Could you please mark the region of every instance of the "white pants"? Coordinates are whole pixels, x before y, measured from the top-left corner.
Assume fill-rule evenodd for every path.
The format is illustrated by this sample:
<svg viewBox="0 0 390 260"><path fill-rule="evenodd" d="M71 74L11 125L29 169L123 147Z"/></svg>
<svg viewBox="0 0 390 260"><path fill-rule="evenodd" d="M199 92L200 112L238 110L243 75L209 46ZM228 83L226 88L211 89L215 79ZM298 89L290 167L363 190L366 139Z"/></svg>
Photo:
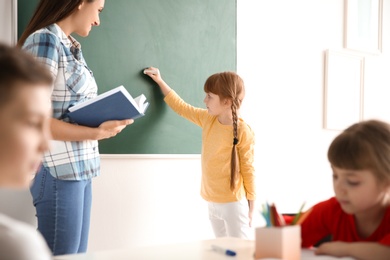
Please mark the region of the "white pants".
<svg viewBox="0 0 390 260"><path fill-rule="evenodd" d="M237 202L225 203L218 203L208 202L209 217L214 233L216 237L236 237L246 239L253 239L254 233L253 229L249 227L249 210L248 201L245 199Z"/></svg>

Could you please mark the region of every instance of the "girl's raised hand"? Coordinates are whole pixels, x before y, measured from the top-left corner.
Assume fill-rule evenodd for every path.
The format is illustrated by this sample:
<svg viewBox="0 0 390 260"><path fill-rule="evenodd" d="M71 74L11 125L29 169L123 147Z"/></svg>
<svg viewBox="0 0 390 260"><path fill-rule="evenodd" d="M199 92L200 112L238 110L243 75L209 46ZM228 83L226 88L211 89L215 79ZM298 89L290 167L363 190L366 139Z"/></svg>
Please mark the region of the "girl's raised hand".
<svg viewBox="0 0 390 260"><path fill-rule="evenodd" d="M162 80L160 72L158 68L153 67L149 67L145 69L144 69L143 73L149 76L150 77L157 83Z"/></svg>
<svg viewBox="0 0 390 260"><path fill-rule="evenodd" d="M171 88L165 83L160 74L160 72L158 68L153 67L149 67L145 69L144 69L143 73L147 75L153 79L158 85L160 88L164 96L165 96L170 92Z"/></svg>

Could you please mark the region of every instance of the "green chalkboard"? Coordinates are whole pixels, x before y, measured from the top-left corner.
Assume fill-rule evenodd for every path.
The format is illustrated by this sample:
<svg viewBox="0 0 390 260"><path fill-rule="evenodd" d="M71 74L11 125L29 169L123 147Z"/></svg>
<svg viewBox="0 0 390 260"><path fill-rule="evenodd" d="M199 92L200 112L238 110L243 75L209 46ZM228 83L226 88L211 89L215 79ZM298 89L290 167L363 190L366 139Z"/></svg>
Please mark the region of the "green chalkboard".
<svg viewBox="0 0 390 260"><path fill-rule="evenodd" d="M165 80L184 100L195 106L204 107L203 101L204 97L203 85L208 76L219 71L236 71L236 0L106 0L104 11L100 14L101 25L93 29L87 38L75 37L81 42L84 56L89 66L93 71L101 93L123 84L134 97L144 93L150 104L145 116L138 119L114 138L100 141L100 152L104 154L199 154L201 150L201 129L177 115L164 103L162 94L154 82L142 73L143 68L150 66L158 67ZM25 27L38 0L19 0L19 35Z"/></svg>

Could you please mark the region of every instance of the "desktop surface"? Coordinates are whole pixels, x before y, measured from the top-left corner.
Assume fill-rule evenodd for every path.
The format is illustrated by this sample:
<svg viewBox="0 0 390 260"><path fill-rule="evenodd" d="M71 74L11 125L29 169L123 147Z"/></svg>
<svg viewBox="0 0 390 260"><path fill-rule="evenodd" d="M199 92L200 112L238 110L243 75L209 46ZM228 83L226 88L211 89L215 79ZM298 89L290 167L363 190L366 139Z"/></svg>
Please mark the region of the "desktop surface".
<svg viewBox="0 0 390 260"><path fill-rule="evenodd" d="M236 238L229 238L221 238L184 243L161 245L138 247L130 247L125 249L121 249L72 255L55 256L52 260L128 260L132 259L139 260L153 260L157 259L162 260L227 260L254 260L255 241ZM301 260L354 260L351 258L337 258L326 256L316 256L312 250L306 249L302 249ZM229 256L219 252L214 251L212 248L213 245L236 252L236 256ZM264 258L264 260L271 260L276 258Z"/></svg>

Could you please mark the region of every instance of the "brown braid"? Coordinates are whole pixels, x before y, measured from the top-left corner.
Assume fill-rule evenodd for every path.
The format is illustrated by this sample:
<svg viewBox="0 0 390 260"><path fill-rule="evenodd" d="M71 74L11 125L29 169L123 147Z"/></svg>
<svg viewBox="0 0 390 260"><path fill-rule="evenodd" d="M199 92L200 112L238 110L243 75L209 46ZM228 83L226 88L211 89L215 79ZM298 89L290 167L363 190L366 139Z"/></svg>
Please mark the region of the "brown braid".
<svg viewBox="0 0 390 260"><path fill-rule="evenodd" d="M239 179L239 162L237 150L236 146L237 146L239 140L238 139L238 123L237 112L237 108L239 105L237 106L237 98L234 98L232 103L231 110L232 108L233 129L233 145L231 159L231 175L230 188L233 192L235 190Z"/></svg>

